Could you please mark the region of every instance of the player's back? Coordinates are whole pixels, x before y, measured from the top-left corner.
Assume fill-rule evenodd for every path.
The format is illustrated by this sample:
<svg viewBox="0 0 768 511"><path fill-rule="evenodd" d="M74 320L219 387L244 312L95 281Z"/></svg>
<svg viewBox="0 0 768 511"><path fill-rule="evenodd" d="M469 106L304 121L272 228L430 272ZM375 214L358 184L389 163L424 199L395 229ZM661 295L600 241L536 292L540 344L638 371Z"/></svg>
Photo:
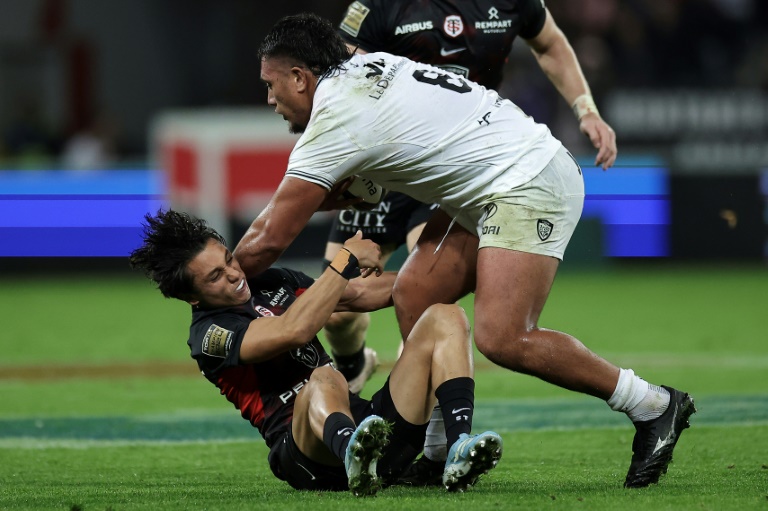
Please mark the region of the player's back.
<svg viewBox="0 0 768 511"><path fill-rule="evenodd" d="M527 181L541 170L561 144L551 136L547 127L536 123L510 102L499 97L497 93L449 72L386 53L355 55L342 70L322 79L318 85L309 126L297 144L289 166L291 171L325 171L337 178L364 173L389 189L403 192L423 202L447 203L459 208L476 203L483 197Z"/></svg>

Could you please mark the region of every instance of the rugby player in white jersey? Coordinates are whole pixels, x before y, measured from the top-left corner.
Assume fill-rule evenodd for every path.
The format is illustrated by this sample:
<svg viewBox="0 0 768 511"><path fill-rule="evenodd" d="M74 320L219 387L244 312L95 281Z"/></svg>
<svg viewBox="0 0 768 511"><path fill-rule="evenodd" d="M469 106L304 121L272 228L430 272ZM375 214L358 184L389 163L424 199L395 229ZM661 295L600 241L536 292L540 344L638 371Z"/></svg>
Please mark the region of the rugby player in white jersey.
<svg viewBox="0 0 768 511"><path fill-rule="evenodd" d="M580 216L585 194L579 165L546 126L539 124L497 93L450 72L382 52L352 56L330 23L314 15L304 14L280 19L260 47L261 76L268 88L268 102L288 122L290 131L303 134L291 154L286 175L268 205L254 221L234 252L246 274L258 273L277 260L319 208L333 208L339 187L352 175L365 175L388 189L400 191L422 202L439 204L398 275L393 293L400 330L404 339L424 310L433 303L452 303L471 291L475 293L475 345L488 359L505 368L541 378L551 384L604 399L612 409L626 413L636 427L632 460L623 485L638 488L657 482L671 461L673 450L695 407L689 395L672 388L655 386L597 356L571 335L539 327L538 321L566 247Z"/></svg>

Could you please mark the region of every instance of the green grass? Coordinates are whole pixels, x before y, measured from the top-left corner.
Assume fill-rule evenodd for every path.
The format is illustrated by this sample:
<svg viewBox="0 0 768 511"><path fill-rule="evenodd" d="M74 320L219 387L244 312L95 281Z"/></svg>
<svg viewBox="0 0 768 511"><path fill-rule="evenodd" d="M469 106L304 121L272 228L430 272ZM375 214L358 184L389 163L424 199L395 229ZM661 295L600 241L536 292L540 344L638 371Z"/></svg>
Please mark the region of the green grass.
<svg viewBox="0 0 768 511"><path fill-rule="evenodd" d="M376 510L442 509L644 509L768 509L768 318L768 271L763 267L731 268L694 268L646 265L613 267L603 271L565 271L558 278L540 324L573 333L596 352L654 382L677 386L694 394L699 409L676 451L676 460L659 486L628 492L621 487L631 451L632 428L626 418L610 411L604 403L565 391L531 378L495 368L478 354L476 429L496 429L505 439L505 454L498 468L467 495L447 495L436 489L388 488L373 499L358 500L347 494L297 493L272 476L266 462L266 448L255 430L198 374L185 345L190 312L183 303L165 299L143 279L129 276L49 279L3 278L0 282L0 308L4 316L0 344L0 509L122 510L137 509L295 509L308 506L348 510L353 506ZM399 339L391 310L374 314L369 342L387 362L393 361ZM98 374L91 369L115 363L130 373ZM379 387L386 375L378 372L366 388L366 394ZM472 316L471 298L461 302Z"/></svg>

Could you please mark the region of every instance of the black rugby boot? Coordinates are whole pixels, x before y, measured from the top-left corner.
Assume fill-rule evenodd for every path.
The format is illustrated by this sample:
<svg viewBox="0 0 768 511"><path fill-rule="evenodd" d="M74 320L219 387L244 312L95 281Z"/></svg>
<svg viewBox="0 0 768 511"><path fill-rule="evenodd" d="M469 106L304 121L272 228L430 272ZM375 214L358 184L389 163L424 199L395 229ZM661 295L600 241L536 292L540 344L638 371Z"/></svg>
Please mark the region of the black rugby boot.
<svg viewBox="0 0 768 511"><path fill-rule="evenodd" d="M690 427L689 418L696 410L693 399L686 393L677 390L670 387L662 386L670 393L670 401L667 410L658 418L647 421L639 421L634 423L636 431L633 441L633 455L624 485L627 488L638 488L657 483L661 475L666 473L668 466L672 461L673 451L683 430Z"/></svg>

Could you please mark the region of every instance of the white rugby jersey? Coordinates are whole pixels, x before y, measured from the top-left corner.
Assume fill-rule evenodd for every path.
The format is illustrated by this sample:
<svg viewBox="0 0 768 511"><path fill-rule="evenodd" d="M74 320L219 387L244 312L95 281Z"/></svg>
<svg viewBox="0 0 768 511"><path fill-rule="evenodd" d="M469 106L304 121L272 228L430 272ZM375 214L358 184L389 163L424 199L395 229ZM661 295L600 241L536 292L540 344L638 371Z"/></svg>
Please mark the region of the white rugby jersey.
<svg viewBox="0 0 768 511"><path fill-rule="evenodd" d="M386 188L404 193L424 203L438 203L450 214L477 212L471 215L473 223L479 220L479 211L490 195L507 191L528 181L542 171L561 145L545 125L536 123L509 100L503 99L495 92L449 72L387 53L381 52L354 56L341 71L320 80L316 90L310 122L291 153L286 175L307 180L329 189L338 181L354 174L365 175Z"/></svg>

